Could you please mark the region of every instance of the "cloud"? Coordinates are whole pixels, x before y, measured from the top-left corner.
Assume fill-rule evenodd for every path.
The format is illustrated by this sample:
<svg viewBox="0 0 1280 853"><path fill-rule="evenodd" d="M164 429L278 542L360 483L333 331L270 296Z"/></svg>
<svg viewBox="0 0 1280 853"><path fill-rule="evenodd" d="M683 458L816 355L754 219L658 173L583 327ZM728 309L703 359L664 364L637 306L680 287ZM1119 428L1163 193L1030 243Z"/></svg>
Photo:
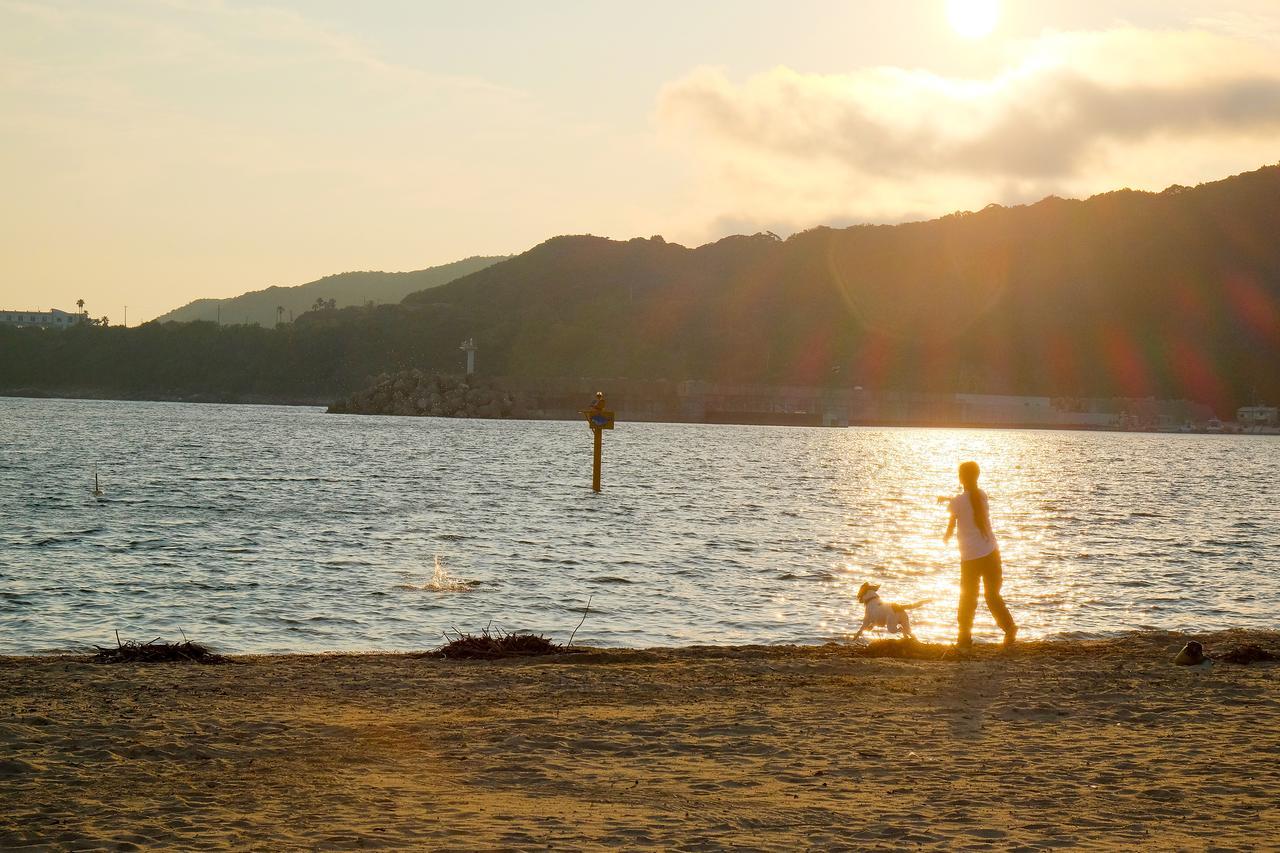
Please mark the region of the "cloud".
<svg viewBox="0 0 1280 853"><path fill-rule="evenodd" d="M984 80L950 78L929 72L882 66L839 75L804 74L782 66L737 84L718 69L701 68L667 86L659 97L658 118L663 127L680 135L711 167L711 177L738 202L730 217L744 219L816 215L828 219L864 214L891 219L913 210L950 211L963 204L1020 201L1037 192L1097 190L1149 182L1160 164L1172 170L1160 186L1183 178L1189 152L1200 168L1240 171L1274 159L1252 160L1266 150L1280 125L1280 69L1265 46L1221 33L1118 30L1095 33L1051 34L1020 46L1004 72ZM772 211L750 209L773 203Z"/></svg>

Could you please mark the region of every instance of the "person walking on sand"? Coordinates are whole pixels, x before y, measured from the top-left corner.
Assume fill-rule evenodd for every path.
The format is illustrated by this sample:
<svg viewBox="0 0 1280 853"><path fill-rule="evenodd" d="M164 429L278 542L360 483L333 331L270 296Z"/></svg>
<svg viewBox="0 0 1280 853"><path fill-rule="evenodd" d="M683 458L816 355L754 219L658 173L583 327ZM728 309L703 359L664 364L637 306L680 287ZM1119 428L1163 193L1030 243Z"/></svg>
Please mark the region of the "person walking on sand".
<svg viewBox="0 0 1280 853"><path fill-rule="evenodd" d="M949 504L950 518L943 538L948 544L953 533L957 534L961 563L957 648L972 646L971 631L977 605L978 589L981 582L987 605L999 627L1005 632L1004 642L1007 647L1016 640L1017 627L1000 592L1002 581L1002 563L997 541L991 528L987 494L977 486L980 471L977 462L967 461L959 465L959 478L963 491L954 497L938 499Z"/></svg>

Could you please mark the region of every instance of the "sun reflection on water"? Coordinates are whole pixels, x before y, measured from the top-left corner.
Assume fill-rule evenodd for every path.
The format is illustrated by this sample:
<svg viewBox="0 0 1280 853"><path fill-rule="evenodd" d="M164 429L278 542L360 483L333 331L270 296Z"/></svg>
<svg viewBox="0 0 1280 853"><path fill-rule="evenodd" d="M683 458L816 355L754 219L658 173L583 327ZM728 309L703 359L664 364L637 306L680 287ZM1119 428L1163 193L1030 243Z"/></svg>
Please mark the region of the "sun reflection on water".
<svg viewBox="0 0 1280 853"><path fill-rule="evenodd" d="M895 603L928 602L911 614L914 634L922 640L941 643L955 640L960 560L954 538L949 545L942 541L948 518L946 506L937 499L960 492L956 469L961 460L977 460L983 469L981 484L990 496L993 529L999 541L1005 567L1003 593L1027 638L1063 630L1063 625L1047 625L1030 611L1050 607L1063 617L1077 605L1073 583L1059 560L1049 564L1044 554L1049 534L1043 525L1043 505L1047 499L1041 433L991 430L911 430L912 442L891 441L873 466L865 465L865 447L851 447L838 486L843 499L843 554L830 568L830 600L822 604L818 628L837 638L853 635L861 621L863 609L854 596L864 580L880 584L882 600ZM977 639L996 640L1002 635L980 597L973 633Z"/></svg>

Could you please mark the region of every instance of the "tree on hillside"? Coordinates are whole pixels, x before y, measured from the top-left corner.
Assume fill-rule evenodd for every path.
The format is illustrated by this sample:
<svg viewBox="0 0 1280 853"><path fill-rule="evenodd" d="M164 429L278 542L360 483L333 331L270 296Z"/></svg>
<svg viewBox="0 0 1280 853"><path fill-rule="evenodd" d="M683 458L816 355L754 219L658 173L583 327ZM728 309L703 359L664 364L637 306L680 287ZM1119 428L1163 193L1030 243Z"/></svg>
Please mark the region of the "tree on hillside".
<svg viewBox="0 0 1280 853"><path fill-rule="evenodd" d="M77 300L76 304L81 314L83 314L85 301L82 298Z"/></svg>
<svg viewBox="0 0 1280 853"><path fill-rule="evenodd" d="M283 316L286 309L282 306L278 304L276 308L277 318L277 325L283 324Z"/></svg>

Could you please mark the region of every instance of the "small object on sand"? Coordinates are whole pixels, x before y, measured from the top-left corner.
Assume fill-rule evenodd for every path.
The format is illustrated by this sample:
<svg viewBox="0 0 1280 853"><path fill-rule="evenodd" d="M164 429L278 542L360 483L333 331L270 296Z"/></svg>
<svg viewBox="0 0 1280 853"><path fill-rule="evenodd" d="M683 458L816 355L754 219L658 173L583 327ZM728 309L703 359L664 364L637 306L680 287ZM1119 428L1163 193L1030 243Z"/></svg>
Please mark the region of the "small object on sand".
<svg viewBox="0 0 1280 853"><path fill-rule="evenodd" d="M1181 650L1175 658L1174 663L1181 666L1194 666L1202 664L1208 660L1204 654L1202 644L1196 641L1189 641Z"/></svg>
<svg viewBox="0 0 1280 853"><path fill-rule="evenodd" d="M1216 656L1217 660L1230 663L1246 665L1255 662L1264 662L1280 660L1280 655L1266 650L1255 644L1243 644L1232 647Z"/></svg>

